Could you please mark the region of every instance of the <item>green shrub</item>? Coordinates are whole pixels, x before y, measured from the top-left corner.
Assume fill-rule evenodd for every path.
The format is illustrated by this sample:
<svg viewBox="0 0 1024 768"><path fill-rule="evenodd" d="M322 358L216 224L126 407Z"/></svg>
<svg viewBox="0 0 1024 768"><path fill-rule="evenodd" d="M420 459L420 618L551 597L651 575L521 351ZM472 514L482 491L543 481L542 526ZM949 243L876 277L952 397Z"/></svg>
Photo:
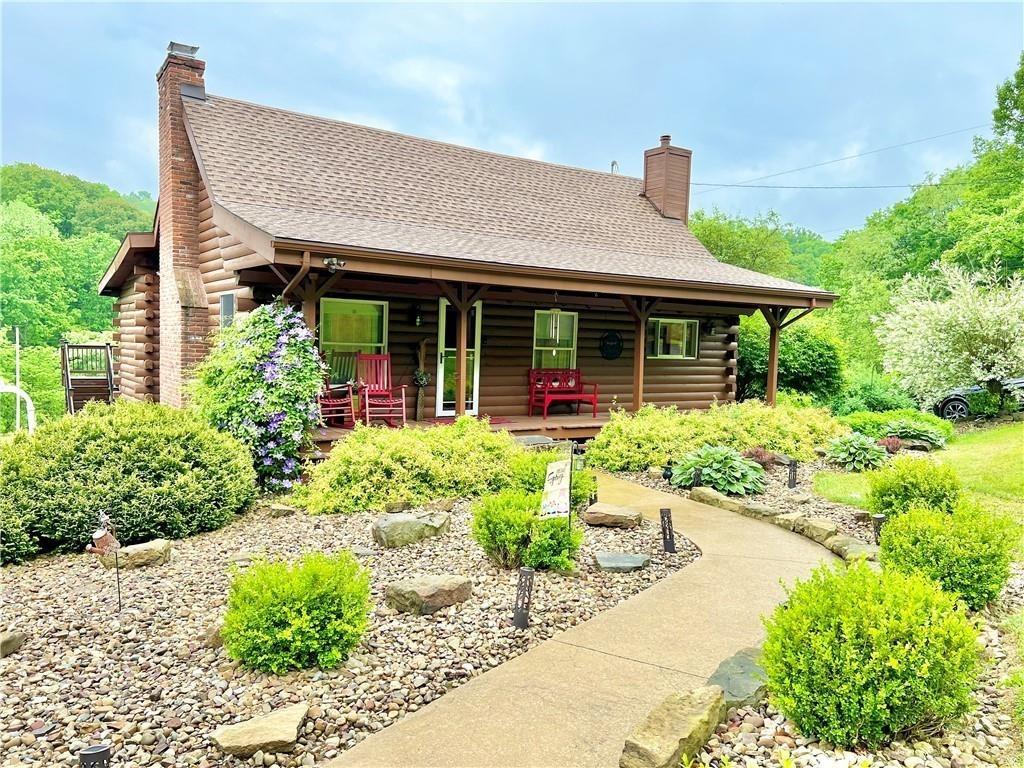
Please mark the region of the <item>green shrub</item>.
<svg viewBox="0 0 1024 768"><path fill-rule="evenodd" d="M861 411L881 412L905 409L914 410L916 405L911 396L886 377L872 373L852 377L840 392L831 399L830 404L831 411L839 417Z"/></svg>
<svg viewBox="0 0 1024 768"><path fill-rule="evenodd" d="M635 413L614 410L609 421L588 445L587 458L592 465L612 471L644 471L650 466L664 466L670 459L706 445L721 445L741 451L756 447L804 461L814 460L816 447L847 430L824 409L798 408L782 404L771 408L757 401L747 401L739 404L715 405L704 411L684 411L647 405Z"/></svg>
<svg viewBox="0 0 1024 768"><path fill-rule="evenodd" d="M893 516L904 512L914 506L922 505L948 513L954 509L961 496L961 484L955 471L949 466L935 463L928 458L905 456L895 457L887 466L868 474L869 490L867 502L872 512Z"/></svg>
<svg viewBox="0 0 1024 768"><path fill-rule="evenodd" d="M310 431L320 420L317 397L323 386L326 371L315 341L300 312L282 303L259 306L247 316L220 331L208 356L195 370L195 379L190 385L190 405L212 425L229 432L250 448L260 484L274 491L288 489L298 480L301 472L300 452L310 445Z"/></svg>
<svg viewBox="0 0 1024 768"><path fill-rule="evenodd" d="M744 495L763 492L765 485L765 470L759 463L750 458L746 458L733 448L714 446L705 446L687 454L674 464L670 483L675 486L690 487L694 485L695 473L699 467L701 474L700 485L713 488L719 492L731 495Z"/></svg>
<svg viewBox="0 0 1024 768"><path fill-rule="evenodd" d="M772 702L805 733L847 748L863 744L874 747L922 728L930 729L957 718L973 707L972 692L980 667L975 630L954 599L926 577L892 572L876 573L864 562L845 567L822 567L788 591L788 598L766 621L767 636L762 659Z"/></svg>
<svg viewBox="0 0 1024 768"><path fill-rule="evenodd" d="M508 487L515 488L528 492L541 492L544 488L548 466L551 462L566 459L568 455L564 450L528 449L512 454L506 469ZM571 505L574 510L588 503L597 488L596 476L591 472L574 470L572 475L571 496Z"/></svg>
<svg viewBox="0 0 1024 768"><path fill-rule="evenodd" d="M571 525L567 517L535 519L531 528L529 544L522 554L522 564L527 567L538 569L551 569L561 571L572 571L575 565L574 558L583 542L583 532L579 526Z"/></svg>
<svg viewBox="0 0 1024 768"><path fill-rule="evenodd" d="M876 438L886 437L894 434L890 428L891 423L895 421L907 421L937 430L946 441L954 436L954 428L949 422L932 414L910 409L897 410L880 412L859 411L840 417L840 421L854 431Z"/></svg>
<svg viewBox="0 0 1024 768"><path fill-rule="evenodd" d="M789 329L780 336L778 379L779 388L812 395L825 401L842 387L842 359L837 341L826 329L806 324L799 324ZM758 318L742 318L740 327L737 378L737 394L740 399L760 398L764 396L768 358L768 325Z"/></svg>
<svg viewBox="0 0 1024 768"><path fill-rule="evenodd" d="M18 560L38 550L80 551L91 539L100 511L110 515L122 545L158 537L179 538L219 528L250 506L256 495L255 476L248 450L231 436L217 431L189 412L120 398L113 406L92 402L75 416L67 416L40 426L32 436L24 432L0 444L0 518L5 519L3 562ZM7 549L8 540L18 543Z"/></svg>
<svg viewBox="0 0 1024 768"><path fill-rule="evenodd" d="M334 555L310 552L295 564L280 562L259 562L235 576L230 587L227 610L221 635L228 655L250 667L275 674L314 667L330 669L342 663L356 646L367 627L370 608L370 576L351 554L344 551Z"/></svg>
<svg viewBox="0 0 1024 768"><path fill-rule="evenodd" d="M328 458L310 470L308 482L296 489L295 502L312 513L383 511L387 502L408 501L415 503L446 498L476 497L509 485L509 466L513 458L524 451L506 431L492 432L487 423L468 416L457 419L453 424L435 426L428 429L371 427L359 426L341 442L335 444Z"/></svg>
<svg viewBox="0 0 1024 768"><path fill-rule="evenodd" d="M491 496L484 497L473 505L472 534L489 558L501 567L512 568L522 565L523 555L530 543L532 529L540 507L540 494L514 490L507 490Z"/></svg>
<svg viewBox="0 0 1024 768"><path fill-rule="evenodd" d="M888 454L886 448L880 445L872 438L856 432L835 439L830 443L826 453L827 460L841 466L848 471L859 472L879 467L886 461Z"/></svg>
<svg viewBox="0 0 1024 768"><path fill-rule="evenodd" d="M997 415L1000 411L1002 406L999 395L993 393L983 388L981 391L968 393L966 396L970 415L975 416L989 417Z"/></svg>
<svg viewBox="0 0 1024 768"><path fill-rule="evenodd" d="M942 448L947 440L942 431L931 425L913 419L900 418L890 422L885 426L886 437L896 437L904 441L914 440L926 443L933 448Z"/></svg>
<svg viewBox="0 0 1024 768"><path fill-rule="evenodd" d="M880 547L880 559L883 567L903 573L920 573L940 583L943 589L962 598L971 609L979 610L997 598L1010 575L1010 567L1020 532L1010 516L987 513L975 506L961 502L951 514L925 506L913 506L883 526Z"/></svg>

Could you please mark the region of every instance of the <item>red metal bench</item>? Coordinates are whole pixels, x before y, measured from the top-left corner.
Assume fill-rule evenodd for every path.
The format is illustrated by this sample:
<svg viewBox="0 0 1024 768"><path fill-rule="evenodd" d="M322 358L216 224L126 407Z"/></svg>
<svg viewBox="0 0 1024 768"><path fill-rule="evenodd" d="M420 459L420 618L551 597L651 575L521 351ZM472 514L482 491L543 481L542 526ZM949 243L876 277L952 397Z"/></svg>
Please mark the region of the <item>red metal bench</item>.
<svg viewBox="0 0 1024 768"><path fill-rule="evenodd" d="M547 418L549 406L554 403L565 402L575 402L577 416L580 411L580 404L585 403L592 404L593 416L597 418L598 387L597 383L584 383L579 369L538 369L532 368L528 370L529 390L528 415L532 416L535 407L542 409L543 419Z"/></svg>

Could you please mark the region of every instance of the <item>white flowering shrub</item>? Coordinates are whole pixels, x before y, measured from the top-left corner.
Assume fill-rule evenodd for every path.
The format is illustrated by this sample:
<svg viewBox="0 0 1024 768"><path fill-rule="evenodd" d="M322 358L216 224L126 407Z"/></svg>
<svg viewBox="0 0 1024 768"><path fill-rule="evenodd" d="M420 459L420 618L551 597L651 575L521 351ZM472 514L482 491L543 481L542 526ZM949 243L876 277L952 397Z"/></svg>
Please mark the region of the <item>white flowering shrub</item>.
<svg viewBox="0 0 1024 768"><path fill-rule="evenodd" d="M931 274L907 279L894 297L893 310L881 319L877 333L883 349L883 363L886 371L923 403L936 403L953 388L981 383L997 389L999 380L1024 375L1024 280L1019 275L1000 283L993 272L968 273L955 266L939 264Z"/></svg>

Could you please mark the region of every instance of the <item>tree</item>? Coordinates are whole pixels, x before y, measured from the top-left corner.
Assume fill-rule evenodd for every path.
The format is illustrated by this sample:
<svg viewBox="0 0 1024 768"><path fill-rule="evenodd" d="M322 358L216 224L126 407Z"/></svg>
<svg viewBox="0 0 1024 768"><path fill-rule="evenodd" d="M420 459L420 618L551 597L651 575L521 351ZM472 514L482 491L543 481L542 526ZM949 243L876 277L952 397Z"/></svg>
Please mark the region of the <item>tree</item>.
<svg viewBox="0 0 1024 768"><path fill-rule="evenodd" d="M993 127L996 134L1006 140L1024 146L1024 52L1022 52L1019 65L1014 75L997 88L996 99L996 106L993 111Z"/></svg>
<svg viewBox="0 0 1024 768"><path fill-rule="evenodd" d="M789 327L780 333L778 384L779 388L812 395L821 400L826 400L838 392L843 382L843 365L838 343L826 329L818 327L807 321ZM768 325L761 316L742 318L739 339L737 382L737 396L741 399L764 396L767 373L768 349Z"/></svg>
<svg viewBox="0 0 1024 768"><path fill-rule="evenodd" d="M692 232L717 259L730 264L785 278L793 278L797 271L792 262L792 254L789 243L783 233L777 214L773 213L749 219L738 217L732 218L715 209L710 215L697 210L690 219L689 227Z"/></svg>
<svg viewBox="0 0 1024 768"><path fill-rule="evenodd" d="M885 370L923 403L935 403L954 388L983 383L996 393L1001 393L1001 379L1024 375L1024 278L1018 275L1001 282L993 269L971 274L956 265L937 265L929 275L908 277L896 292L892 310L882 318L878 330Z"/></svg>

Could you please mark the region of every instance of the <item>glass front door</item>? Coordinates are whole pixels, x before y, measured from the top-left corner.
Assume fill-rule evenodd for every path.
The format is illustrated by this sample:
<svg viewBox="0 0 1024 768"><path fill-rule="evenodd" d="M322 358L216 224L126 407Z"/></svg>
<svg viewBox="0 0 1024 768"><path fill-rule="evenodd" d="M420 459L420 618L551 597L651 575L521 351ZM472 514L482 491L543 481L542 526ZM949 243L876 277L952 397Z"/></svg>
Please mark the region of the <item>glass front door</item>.
<svg viewBox="0 0 1024 768"><path fill-rule="evenodd" d="M456 411L456 355L458 320L458 310L442 297L439 301L438 351L436 416L454 415ZM467 364L466 413L475 416L478 412L477 394L479 386L479 366L481 351L482 302L478 301L470 308L467 338Z"/></svg>

